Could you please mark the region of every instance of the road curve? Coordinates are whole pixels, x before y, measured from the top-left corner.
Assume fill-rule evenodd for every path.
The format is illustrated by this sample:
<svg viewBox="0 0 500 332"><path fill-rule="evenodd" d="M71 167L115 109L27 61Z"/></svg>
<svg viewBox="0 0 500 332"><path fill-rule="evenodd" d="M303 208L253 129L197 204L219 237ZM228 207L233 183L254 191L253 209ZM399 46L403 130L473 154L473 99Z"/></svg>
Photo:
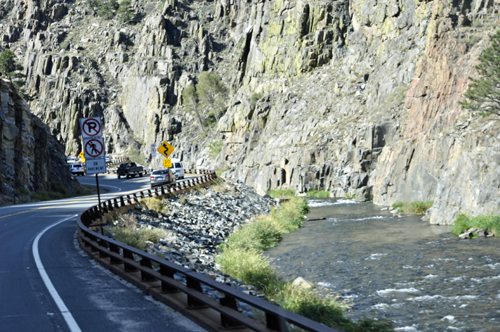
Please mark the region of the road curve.
<svg viewBox="0 0 500 332"><path fill-rule="evenodd" d="M145 295L139 290L98 265L79 246L76 239L76 215L85 209L97 203L96 195L46 202L0 207L0 331L75 331L205 331L198 326L164 305ZM119 180L111 176L99 176L100 186L110 192L103 194L104 198L149 187L149 177ZM95 182L95 176L78 177L79 182L91 184Z"/></svg>

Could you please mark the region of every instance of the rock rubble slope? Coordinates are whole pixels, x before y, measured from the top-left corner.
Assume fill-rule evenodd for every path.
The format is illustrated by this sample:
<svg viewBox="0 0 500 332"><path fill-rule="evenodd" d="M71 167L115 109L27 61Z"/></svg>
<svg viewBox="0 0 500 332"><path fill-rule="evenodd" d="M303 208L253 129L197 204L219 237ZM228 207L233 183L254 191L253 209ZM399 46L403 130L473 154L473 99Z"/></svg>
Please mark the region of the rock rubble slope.
<svg viewBox="0 0 500 332"><path fill-rule="evenodd" d="M136 24L126 24L117 16L107 20L88 1L42 0L37 2L6 1L0 9L2 46L11 48L24 64L28 90L34 98L30 106L65 146L68 155L80 152L78 117L103 115L108 153L142 153L150 160L150 145L167 140L176 147L175 155L187 164L228 170L226 177L240 180L263 193L270 189L327 190L337 197L356 195L357 199L387 205L397 201L435 201L429 221L435 224L450 224L459 212L472 215L499 213L498 170L499 122L475 117L458 107L479 55L488 44L488 37L499 25L499 2L479 0L384 1L356 0L277 0L155 1L149 0L133 1L130 8L136 16ZM206 109L203 114L208 131L200 130L193 114L185 111L181 95L186 87L197 82L200 72L208 70L219 74L230 91L225 115L211 127Z"/></svg>
<svg viewBox="0 0 500 332"><path fill-rule="evenodd" d="M135 209L113 221L114 227L129 227L165 230L165 235L157 244L149 242L146 251L208 276L217 281L228 284L252 295L261 295L256 289L241 282L219 271L214 259L218 254L217 246L224 242L226 238L257 216L268 214L276 203L272 197L259 195L251 188L242 183L220 186L223 190L217 191L210 188L195 190L173 198L166 198L162 200L166 208L160 212L142 207L138 204ZM113 227L107 232L108 236L113 236Z"/></svg>

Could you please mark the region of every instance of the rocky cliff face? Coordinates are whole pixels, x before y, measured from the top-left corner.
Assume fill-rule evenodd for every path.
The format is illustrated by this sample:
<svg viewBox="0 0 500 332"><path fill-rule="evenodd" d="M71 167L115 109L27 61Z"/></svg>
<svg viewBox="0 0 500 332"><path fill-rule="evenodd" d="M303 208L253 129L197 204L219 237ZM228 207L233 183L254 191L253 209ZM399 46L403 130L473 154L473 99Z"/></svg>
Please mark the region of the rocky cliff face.
<svg viewBox="0 0 500 332"><path fill-rule="evenodd" d="M15 195L19 199L33 191L40 190L55 190L62 186L70 193L74 191L73 184L66 162L62 145L51 135L48 126L30 112L29 107L19 94L10 80L0 78L0 204L12 203Z"/></svg>
<svg viewBox="0 0 500 332"><path fill-rule="evenodd" d="M79 153L81 146L77 121L79 117L99 115L104 116L107 150L111 153L131 153L138 149L149 159L149 146L167 140L176 147L176 156L195 166L203 165L228 170L225 176L241 180L262 192L276 188L329 190L336 196L356 195L357 199L371 199L378 204L390 204L396 201L434 200L431 223L451 223L458 212L474 214L499 212L497 174L498 121L473 118L458 106L480 52L488 43L488 34L499 25L498 3L494 1L407 0L293 1L238 0L198 1L134 1L133 6L138 24L123 24L119 19L105 20L86 2L76 4L62 1L5 2L2 11L3 45L14 50L23 61L30 91L35 98L31 106L65 145L67 153ZM192 114L183 111L181 93L206 69L219 74L230 89L226 113L215 127L205 133L199 130ZM209 141L223 145L216 158L210 156Z"/></svg>

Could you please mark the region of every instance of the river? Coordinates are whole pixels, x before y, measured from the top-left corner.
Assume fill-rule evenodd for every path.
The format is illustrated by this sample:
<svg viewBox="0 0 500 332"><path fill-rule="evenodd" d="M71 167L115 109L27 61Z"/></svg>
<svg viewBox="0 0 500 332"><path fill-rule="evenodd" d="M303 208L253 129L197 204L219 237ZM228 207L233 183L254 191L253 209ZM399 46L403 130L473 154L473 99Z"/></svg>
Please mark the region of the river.
<svg viewBox="0 0 500 332"><path fill-rule="evenodd" d="M271 260L274 267L284 278L291 281L300 276L317 285L317 290L323 295L334 294L353 305L345 316L355 319L362 317L392 320L396 331L500 331L500 254L498 238L461 240L450 234L450 227L431 225L419 216L395 216L370 203L357 203L353 200L339 199L309 199L310 212L308 218L326 218L325 220L307 221L299 231L286 235L280 244L266 253Z"/></svg>

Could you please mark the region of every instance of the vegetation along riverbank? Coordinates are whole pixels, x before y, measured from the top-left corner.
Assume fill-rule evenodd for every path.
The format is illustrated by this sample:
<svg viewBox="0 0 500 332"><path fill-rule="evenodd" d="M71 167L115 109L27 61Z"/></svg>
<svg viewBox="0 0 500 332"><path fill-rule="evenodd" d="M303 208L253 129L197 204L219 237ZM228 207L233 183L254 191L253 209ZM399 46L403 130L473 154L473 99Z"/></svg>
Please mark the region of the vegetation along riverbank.
<svg viewBox="0 0 500 332"><path fill-rule="evenodd" d="M295 197L278 207L274 207L274 199L268 196L260 196L252 189L241 183L228 184L220 183L218 185L195 190L176 197L170 197L162 199L145 199L136 208L121 216L115 215L112 226L106 228L107 235L118 240L195 270L221 282L227 283L252 295L264 297L286 309L297 313L334 328L346 331L392 331L391 323L366 319L356 322L343 317L348 305L333 298L322 298L312 289L304 289L282 279L276 274L262 253L280 242L283 236L300 228L308 210L307 201L301 197Z"/></svg>

